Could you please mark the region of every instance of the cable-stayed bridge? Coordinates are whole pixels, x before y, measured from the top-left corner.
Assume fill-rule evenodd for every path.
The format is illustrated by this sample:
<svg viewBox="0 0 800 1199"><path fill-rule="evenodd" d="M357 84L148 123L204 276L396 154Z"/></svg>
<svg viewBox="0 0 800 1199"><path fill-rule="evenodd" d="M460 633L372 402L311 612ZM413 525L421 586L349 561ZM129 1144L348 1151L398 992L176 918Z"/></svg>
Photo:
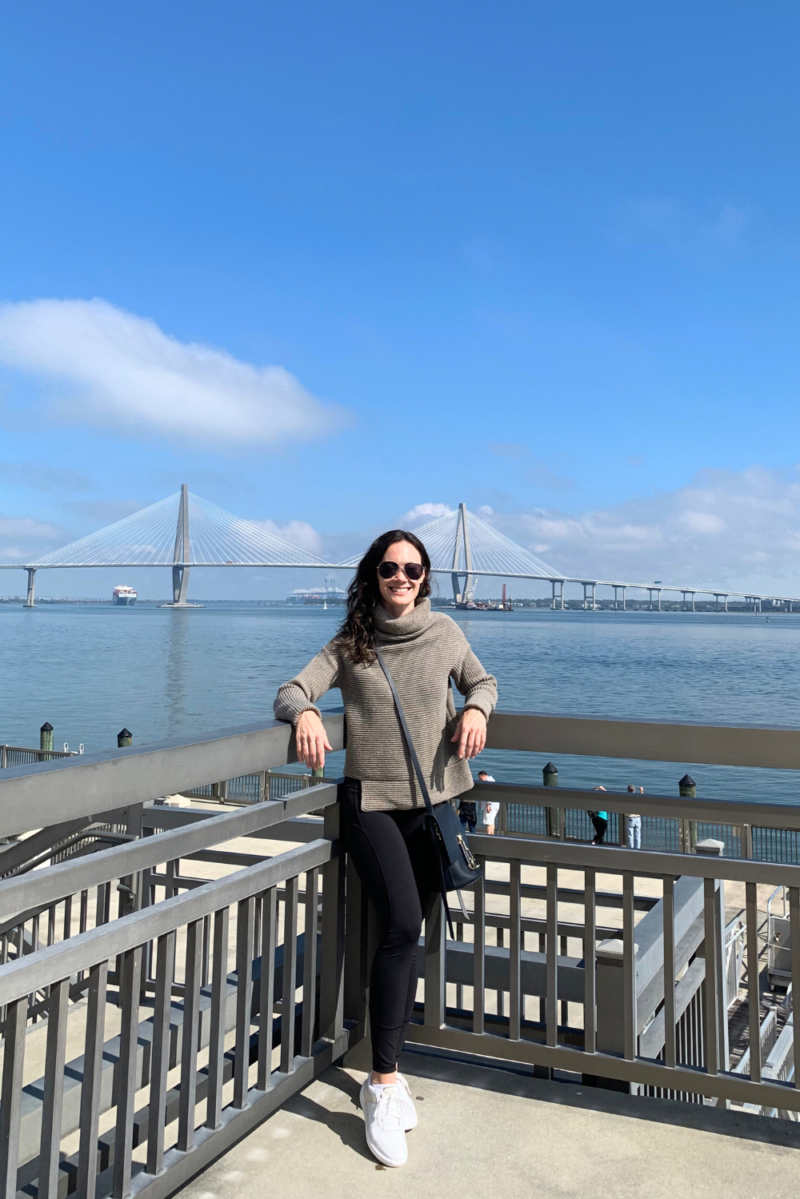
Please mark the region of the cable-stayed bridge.
<svg viewBox="0 0 800 1199"><path fill-rule="evenodd" d="M187 608L189 573L192 567L235 567L325 569L354 569L362 554L358 554L342 562L331 562L293 544L254 521L243 519L192 493L183 485L180 491L109 526L29 563L0 563L0 569L24 569L28 572L27 607L35 606L35 572L46 569L164 567L172 569L173 607ZM434 574L450 575L455 601L470 604L480 578L539 580L551 584L551 607L564 609L566 584L582 586L582 607L596 609L597 587L613 588L615 605L624 609L628 590L648 591L650 607L660 609L662 592L682 594L684 607L694 608L696 595L715 597L718 606L732 598L759 609L763 600L793 609L800 597L741 592L723 588L667 583L566 576L459 504L458 509L438 517L414 531L428 549Z"/></svg>

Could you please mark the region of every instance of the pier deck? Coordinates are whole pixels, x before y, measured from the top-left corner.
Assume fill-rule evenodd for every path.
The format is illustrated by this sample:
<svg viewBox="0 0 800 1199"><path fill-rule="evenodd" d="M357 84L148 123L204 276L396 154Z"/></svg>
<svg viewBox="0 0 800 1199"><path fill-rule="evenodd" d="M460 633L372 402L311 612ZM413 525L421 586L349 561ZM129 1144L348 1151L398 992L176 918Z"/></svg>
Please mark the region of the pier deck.
<svg viewBox="0 0 800 1199"><path fill-rule="evenodd" d="M636 1097L553 1082L409 1051L401 1062L420 1111L420 1125L409 1136L409 1161L402 1170L389 1170L377 1165L366 1148L357 1095L364 1072L334 1066L182 1191L182 1199L232 1199L264 1193L267 1177L270 1193L290 1193L300 1199L322 1194L328 1199L359 1199L379 1195L439 1199L443 1193L501 1197L509 1199L672 1199L677 1194L699 1199L751 1199L762 1194L774 1199L795 1199L800 1158L797 1124L683 1104L648 1103Z"/></svg>

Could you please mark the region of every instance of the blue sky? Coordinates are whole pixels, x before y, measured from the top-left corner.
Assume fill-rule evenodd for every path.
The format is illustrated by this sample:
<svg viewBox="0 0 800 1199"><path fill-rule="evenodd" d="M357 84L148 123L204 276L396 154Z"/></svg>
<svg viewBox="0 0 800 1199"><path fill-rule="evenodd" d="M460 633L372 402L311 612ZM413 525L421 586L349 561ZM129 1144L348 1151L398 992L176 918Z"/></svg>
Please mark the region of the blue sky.
<svg viewBox="0 0 800 1199"><path fill-rule="evenodd" d="M323 553L354 551L366 537L425 505L466 503L567 573L689 578L721 585L800 589L800 508L798 368L798 9L794 3L499 3L375 4L148 2L126 5L45 2L4 7L0 31L0 561L27 559L172 492L181 483L238 514L290 528ZM250 596L284 584L237 574L236 587ZM17 593L23 576L0 571L0 591ZM60 579L61 589L96 593L88 579ZM209 596L230 585L215 577L204 588Z"/></svg>

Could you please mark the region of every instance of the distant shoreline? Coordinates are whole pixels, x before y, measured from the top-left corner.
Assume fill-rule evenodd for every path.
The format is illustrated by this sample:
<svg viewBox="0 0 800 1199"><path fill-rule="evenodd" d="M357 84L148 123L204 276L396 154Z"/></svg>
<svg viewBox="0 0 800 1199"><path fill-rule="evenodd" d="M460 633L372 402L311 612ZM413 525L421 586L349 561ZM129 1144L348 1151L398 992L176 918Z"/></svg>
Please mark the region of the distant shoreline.
<svg viewBox="0 0 800 1199"><path fill-rule="evenodd" d="M310 608L324 610L323 600L313 600L300 603L284 599L205 599L199 596L195 601L198 607L237 606L302 610ZM591 609L584 609L582 600L567 600L563 609L552 609L551 598L512 600L514 610L542 610L591 613ZM112 599L73 597L37 597L37 606L93 606L116 607ZM727 614L713 602L696 601L694 613L683 607L682 601L661 600L661 614ZM616 607L613 600L597 600L595 612L647 612L658 615L651 607L648 600L629 600L625 610ZM140 599L130 607L147 608L162 607L170 603L169 597ZM752 608L743 603L737 605L729 600L727 615L754 615ZM438 610L455 611L455 605L452 600L439 597L431 597L432 606ZM766 608L756 616L799 616L800 611L790 612L780 609ZM25 606L25 596L0 597L0 606ZM345 601L327 600L327 609L344 609ZM468 610L468 614L480 620L485 614L485 610ZM499 604L500 600L489 597L486 602Z"/></svg>

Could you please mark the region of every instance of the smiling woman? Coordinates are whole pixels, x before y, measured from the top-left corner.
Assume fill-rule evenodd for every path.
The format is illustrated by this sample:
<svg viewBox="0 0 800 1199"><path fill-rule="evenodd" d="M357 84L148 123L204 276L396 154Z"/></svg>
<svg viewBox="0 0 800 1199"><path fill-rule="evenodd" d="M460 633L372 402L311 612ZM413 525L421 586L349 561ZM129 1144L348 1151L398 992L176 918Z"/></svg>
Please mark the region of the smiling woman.
<svg viewBox="0 0 800 1199"><path fill-rule="evenodd" d="M361 560L349 589L347 615L339 632L297 677L279 688L274 714L295 724L298 757L311 767L322 767L329 748L316 703L332 686L341 688L347 717L346 779L340 790L342 828L348 853L378 913L380 932L370 982L370 1019L374 1069L360 1092L369 1149L383 1165L400 1166L407 1158L405 1134L418 1120L405 1081L396 1068L416 999L418 941L427 904L440 882L424 801L398 719L391 688L375 653L380 650L399 696L434 808L474 786L467 762L484 749L487 720L497 700L496 680L482 668L459 626L450 617L430 610L430 559L423 543L412 533L396 529L376 539ZM464 712L456 714L450 679L465 697Z"/></svg>

